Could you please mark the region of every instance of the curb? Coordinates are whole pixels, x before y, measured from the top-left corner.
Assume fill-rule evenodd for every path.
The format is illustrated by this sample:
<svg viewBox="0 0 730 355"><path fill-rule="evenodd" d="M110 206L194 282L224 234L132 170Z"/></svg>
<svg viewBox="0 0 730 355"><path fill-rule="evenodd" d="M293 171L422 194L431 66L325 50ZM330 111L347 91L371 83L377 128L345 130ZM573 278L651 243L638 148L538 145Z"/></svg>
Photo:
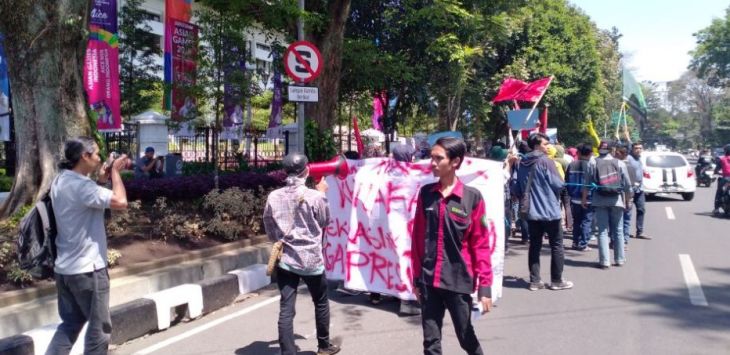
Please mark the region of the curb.
<svg viewBox="0 0 730 355"><path fill-rule="evenodd" d="M268 238L264 235L259 235L251 238L235 242L227 243L201 250L187 252L180 255L175 255L160 259L136 264L124 267L114 268L109 270L110 279L133 275L152 270L170 266L193 260L205 258L228 251L239 249L268 242ZM20 303L32 301L46 296L55 295L56 291L55 283L51 283L32 288L5 292L0 296L0 308L9 306Z"/></svg>
<svg viewBox="0 0 730 355"><path fill-rule="evenodd" d="M112 331L110 344L118 345L128 341L160 330L160 319L173 319L172 326L184 318L196 318L200 316L192 307L191 299L199 296L202 300L202 316L231 304L239 295L251 292L264 287L271 283L271 278L265 275L266 265L262 264L255 264L244 268L231 271L224 275L190 284L181 285L147 295L143 297L111 308ZM35 329L23 334L0 339L0 355L30 355L44 353L55 329L56 324ZM72 352L83 351L85 328L79 336ZM170 314L160 315L157 311L158 307L167 308L167 305L172 305L169 309ZM190 289L199 289L199 295L191 294ZM187 292L174 292L177 288Z"/></svg>

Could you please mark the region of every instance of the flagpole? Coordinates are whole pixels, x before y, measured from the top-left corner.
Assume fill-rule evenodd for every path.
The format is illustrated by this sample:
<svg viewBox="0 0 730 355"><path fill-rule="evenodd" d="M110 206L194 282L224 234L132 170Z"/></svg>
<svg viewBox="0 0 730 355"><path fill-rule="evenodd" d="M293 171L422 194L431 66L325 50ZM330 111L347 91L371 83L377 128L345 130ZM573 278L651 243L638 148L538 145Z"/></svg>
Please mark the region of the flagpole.
<svg viewBox="0 0 730 355"><path fill-rule="evenodd" d="M534 104L533 106L526 117L525 121L523 123L523 127L529 120L529 119L539 103L544 96L548 89L554 77L552 74L548 83L538 99Z"/></svg>

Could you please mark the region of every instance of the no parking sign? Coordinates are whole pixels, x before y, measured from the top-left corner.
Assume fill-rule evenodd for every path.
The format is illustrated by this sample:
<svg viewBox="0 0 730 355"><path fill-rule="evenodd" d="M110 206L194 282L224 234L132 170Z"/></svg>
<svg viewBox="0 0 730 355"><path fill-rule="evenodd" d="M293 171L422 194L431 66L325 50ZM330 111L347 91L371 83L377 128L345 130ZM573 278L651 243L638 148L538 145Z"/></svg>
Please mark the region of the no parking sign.
<svg viewBox="0 0 730 355"><path fill-rule="evenodd" d="M284 56L285 68L288 76L297 82L303 83L307 83L312 81L320 75L322 66L322 58L320 52L312 43L305 41L298 41L291 44L287 49Z"/></svg>

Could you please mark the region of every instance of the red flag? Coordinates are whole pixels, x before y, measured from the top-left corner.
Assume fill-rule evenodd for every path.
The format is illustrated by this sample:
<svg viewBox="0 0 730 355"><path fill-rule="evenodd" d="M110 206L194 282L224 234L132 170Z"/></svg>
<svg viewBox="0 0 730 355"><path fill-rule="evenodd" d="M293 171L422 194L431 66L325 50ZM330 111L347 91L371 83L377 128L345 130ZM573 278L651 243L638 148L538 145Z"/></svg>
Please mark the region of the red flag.
<svg viewBox="0 0 730 355"><path fill-rule="evenodd" d="M353 124L353 128L356 142L358 150L358 152L362 159L365 150L361 135L359 130L358 123L356 117L352 117Z"/></svg>
<svg viewBox="0 0 730 355"><path fill-rule="evenodd" d="M514 100L517 94L519 94L528 84L520 80L512 78L506 78L500 87L498 94L493 98L492 103L498 103L498 102Z"/></svg>
<svg viewBox="0 0 730 355"><path fill-rule="evenodd" d="M548 108L546 105L543 109L543 110L539 119L539 132L542 133L546 133L546 132L548 125L547 120L548 122Z"/></svg>
<svg viewBox="0 0 730 355"><path fill-rule="evenodd" d="M530 83L518 93L515 97L515 99L520 101L535 102L539 101L544 94L550 84L552 77L548 77L541 79L537 80Z"/></svg>

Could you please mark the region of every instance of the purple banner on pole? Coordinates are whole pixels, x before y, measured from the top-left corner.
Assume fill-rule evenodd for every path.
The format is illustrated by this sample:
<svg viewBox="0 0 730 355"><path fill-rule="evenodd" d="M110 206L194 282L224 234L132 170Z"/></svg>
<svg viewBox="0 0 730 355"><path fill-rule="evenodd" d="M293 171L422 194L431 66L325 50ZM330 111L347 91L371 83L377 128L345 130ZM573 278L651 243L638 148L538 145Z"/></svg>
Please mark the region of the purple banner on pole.
<svg viewBox="0 0 730 355"><path fill-rule="evenodd" d="M117 5L116 0L93 0L91 10L89 24L89 38L85 54L84 77L84 86L87 94L92 116L96 119L98 131L120 131L122 124L120 102L117 21Z"/></svg>

